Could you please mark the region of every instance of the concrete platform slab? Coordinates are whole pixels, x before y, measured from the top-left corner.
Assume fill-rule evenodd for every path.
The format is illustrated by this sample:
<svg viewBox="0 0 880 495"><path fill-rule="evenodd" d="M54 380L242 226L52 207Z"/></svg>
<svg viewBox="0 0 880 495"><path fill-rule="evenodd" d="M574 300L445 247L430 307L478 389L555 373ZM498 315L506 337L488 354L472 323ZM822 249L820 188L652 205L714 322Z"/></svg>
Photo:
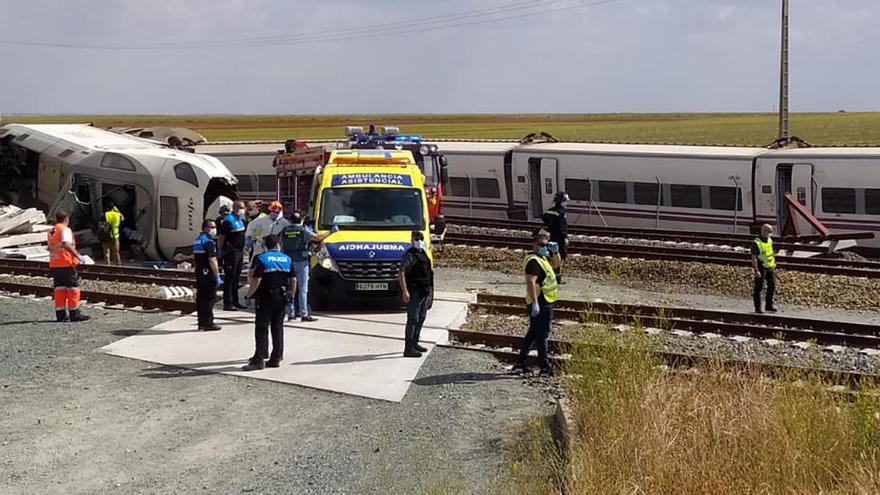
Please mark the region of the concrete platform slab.
<svg viewBox="0 0 880 495"><path fill-rule="evenodd" d="M308 323L294 321L285 323L285 357L281 367L253 372L244 372L240 369L253 353L253 313L246 311L233 312L215 311L215 321L224 328L216 332L198 332L195 315L184 316L101 348L109 354L183 368L257 378L390 401L401 401L435 343L446 343L448 326L458 324L466 318L467 304L462 302L436 301L423 330L423 345L430 350L420 358L403 358L402 354L405 313L349 313L333 315L319 315L319 321Z"/></svg>

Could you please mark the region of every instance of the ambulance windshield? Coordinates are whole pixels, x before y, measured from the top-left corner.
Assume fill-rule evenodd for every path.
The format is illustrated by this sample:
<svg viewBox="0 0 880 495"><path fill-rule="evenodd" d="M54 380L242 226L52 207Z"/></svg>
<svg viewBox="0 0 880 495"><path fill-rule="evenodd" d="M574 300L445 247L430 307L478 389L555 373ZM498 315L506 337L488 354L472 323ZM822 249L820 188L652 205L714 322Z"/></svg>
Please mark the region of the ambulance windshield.
<svg viewBox="0 0 880 495"><path fill-rule="evenodd" d="M422 202L422 191L414 188L359 188L345 187L324 189L321 201L318 228L322 230L329 230L334 224L343 229L372 230L424 230L424 224Z"/></svg>

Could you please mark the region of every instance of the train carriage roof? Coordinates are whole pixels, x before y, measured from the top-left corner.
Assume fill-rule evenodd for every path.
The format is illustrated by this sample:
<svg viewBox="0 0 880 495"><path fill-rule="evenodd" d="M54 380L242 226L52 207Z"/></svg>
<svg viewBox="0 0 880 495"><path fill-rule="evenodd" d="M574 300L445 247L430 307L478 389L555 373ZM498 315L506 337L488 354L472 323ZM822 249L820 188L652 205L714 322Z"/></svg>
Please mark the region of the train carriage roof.
<svg viewBox="0 0 880 495"><path fill-rule="evenodd" d="M634 144L588 143L548 142L524 145L517 148L516 153L543 153L620 155L663 156L695 156L711 158L719 158L750 159L767 152L767 148L751 147L697 146L671 145Z"/></svg>
<svg viewBox="0 0 880 495"><path fill-rule="evenodd" d="M14 133L19 135L27 133L34 137L40 136L56 140L60 140L79 147L99 151L106 151L126 149L146 149L158 147L153 143L128 135L124 135L82 124L38 124L32 125L10 124L6 126Z"/></svg>
<svg viewBox="0 0 880 495"><path fill-rule="evenodd" d="M802 159L817 158L880 158L880 147L813 147L809 148L797 148L773 150L768 153L768 158L785 158Z"/></svg>
<svg viewBox="0 0 880 495"><path fill-rule="evenodd" d="M519 142L509 141L505 142L489 141L442 141L426 140L437 145L439 153L444 154L467 153L484 154L503 154L519 146Z"/></svg>

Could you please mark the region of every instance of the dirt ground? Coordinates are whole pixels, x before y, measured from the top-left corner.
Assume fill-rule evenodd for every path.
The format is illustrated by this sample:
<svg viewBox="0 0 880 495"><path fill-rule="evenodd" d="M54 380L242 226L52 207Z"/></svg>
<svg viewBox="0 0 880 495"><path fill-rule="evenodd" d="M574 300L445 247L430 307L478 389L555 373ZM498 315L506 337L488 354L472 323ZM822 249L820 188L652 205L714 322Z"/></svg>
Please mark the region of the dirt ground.
<svg viewBox="0 0 880 495"><path fill-rule="evenodd" d="M495 360L481 353L437 348L430 355L402 404L371 400L249 378L199 373L106 355L96 349L169 319L167 314L86 308L95 319L87 324L54 324L50 301L13 297L0 300L0 460L0 494L168 493L419 493L441 487L448 493L484 493L509 468L511 447L524 420L552 413L553 404L540 386L509 375Z"/></svg>

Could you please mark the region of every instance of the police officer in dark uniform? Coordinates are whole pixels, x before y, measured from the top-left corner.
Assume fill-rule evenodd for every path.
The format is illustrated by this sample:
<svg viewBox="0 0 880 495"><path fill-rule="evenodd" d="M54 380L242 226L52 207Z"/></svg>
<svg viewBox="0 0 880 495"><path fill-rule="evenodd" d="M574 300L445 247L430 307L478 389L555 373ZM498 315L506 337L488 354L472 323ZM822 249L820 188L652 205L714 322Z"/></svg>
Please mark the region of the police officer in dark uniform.
<svg viewBox="0 0 880 495"><path fill-rule="evenodd" d="M214 239L217 234L216 221L207 218L202 225L202 231L196 239L193 245L193 253L195 265L197 288L196 297L198 324L198 329L204 331L214 331L222 329L214 323L213 312L213 306L216 299L216 291L222 282L219 272L216 243Z"/></svg>
<svg viewBox="0 0 880 495"><path fill-rule="evenodd" d="M219 243L222 255L224 276L223 309L227 311L235 311L246 308L240 303L238 292L243 260L243 252L245 244L245 233L246 227L244 222L245 208L243 202L238 201L234 204L233 211L226 215L219 228Z"/></svg>
<svg viewBox="0 0 880 495"><path fill-rule="evenodd" d="M570 199L568 194L562 191L558 191L554 198L554 206L545 211L542 216L542 220L546 227L550 235L550 241L557 243L561 261L558 268L555 268L557 283L562 284L562 269L563 263L567 256L567 242L568 228L566 216L567 201Z"/></svg>
<svg viewBox="0 0 880 495"><path fill-rule="evenodd" d="M256 313L255 326L256 351L242 370L247 371L259 370L267 367L278 367L283 357L283 323L289 295L295 289L296 281L291 258L282 252L279 237L271 235L264 238L264 244L267 250L255 257L249 275L249 284L248 298L255 298ZM268 341L270 327L273 346L271 355L269 354Z"/></svg>

